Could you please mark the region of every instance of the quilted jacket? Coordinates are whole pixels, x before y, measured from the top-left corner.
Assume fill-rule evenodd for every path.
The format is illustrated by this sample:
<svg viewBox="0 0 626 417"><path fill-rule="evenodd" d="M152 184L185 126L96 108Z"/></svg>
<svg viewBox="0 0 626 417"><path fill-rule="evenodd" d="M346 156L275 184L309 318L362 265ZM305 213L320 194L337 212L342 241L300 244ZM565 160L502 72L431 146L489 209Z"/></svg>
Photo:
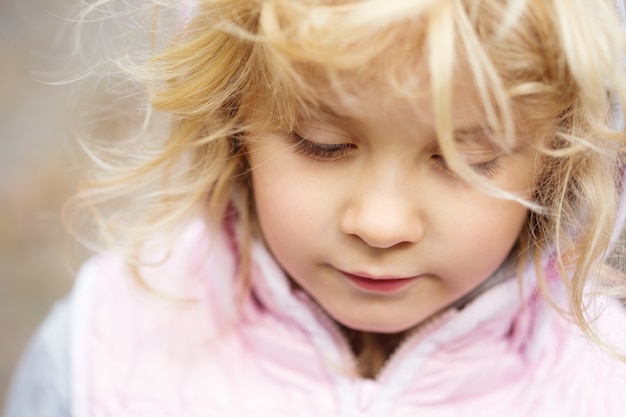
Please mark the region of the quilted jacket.
<svg viewBox="0 0 626 417"><path fill-rule="evenodd" d="M253 245L252 288L248 296L239 300L235 278L237 261L235 240L225 231L214 231L198 220L183 230L166 262L158 243L150 248L153 264L140 270L141 281L115 256L103 256L90 260L80 273L73 297L72 352L72 380L73 416L178 416L381 416L418 416L441 417L462 416L605 417L626 415L626 366L586 340L575 328L555 312L538 292L532 266L524 272L521 282L513 277L479 295L463 308L451 308L432 318L413 332L394 353L375 380L357 377L350 348L335 325L305 294L291 288L285 275L260 242ZM626 314L622 306L609 299L598 298L591 307L600 313L598 323L603 333L624 347ZM554 273L548 258L544 264L548 274ZM558 280L554 280L554 295L558 299Z"/></svg>

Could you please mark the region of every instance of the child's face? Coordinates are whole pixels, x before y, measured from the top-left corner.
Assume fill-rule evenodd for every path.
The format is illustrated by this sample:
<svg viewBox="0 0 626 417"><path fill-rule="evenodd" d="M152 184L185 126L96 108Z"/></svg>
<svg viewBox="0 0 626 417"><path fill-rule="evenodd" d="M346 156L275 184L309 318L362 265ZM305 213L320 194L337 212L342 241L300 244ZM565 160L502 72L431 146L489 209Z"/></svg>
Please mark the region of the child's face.
<svg viewBox="0 0 626 417"><path fill-rule="evenodd" d="M332 102L314 119L302 119L295 133L307 139L298 145L298 139L281 133L265 132L252 135L247 145L258 220L266 243L287 274L313 297L334 319L351 328L379 332L396 332L409 329L466 294L489 277L502 263L517 240L527 215L527 209L518 203L489 196L456 178L447 170L438 153L429 96L409 107L403 99L385 97L385 91L363 91L359 107ZM507 156L485 141L480 125L483 121L472 93L461 88L454 96L454 130L463 141L459 146L462 157L487 179L501 188L529 197L534 186L536 167L534 149L521 143L513 154Z"/></svg>

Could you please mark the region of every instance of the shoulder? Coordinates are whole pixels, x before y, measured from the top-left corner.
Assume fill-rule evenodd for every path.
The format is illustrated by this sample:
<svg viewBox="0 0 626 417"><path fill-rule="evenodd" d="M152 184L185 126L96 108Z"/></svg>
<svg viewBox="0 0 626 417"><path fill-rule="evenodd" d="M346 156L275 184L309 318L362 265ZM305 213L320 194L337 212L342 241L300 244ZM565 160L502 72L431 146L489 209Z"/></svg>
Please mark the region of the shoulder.
<svg viewBox="0 0 626 417"><path fill-rule="evenodd" d="M102 400L100 405L115 415L125 415L117 409L126 399L150 395L164 399L172 397L167 392L170 382L180 372L197 369L197 358L204 358L204 352L232 321L236 306L234 294L237 259L236 250L225 231L211 229L200 220L183 227L172 239L159 237L146 244L141 253L141 264L136 267L128 264L123 257L108 253L97 256L86 262L79 273L73 294L73 310L71 324L73 408L78 416L95 406L92 398Z"/></svg>
<svg viewBox="0 0 626 417"><path fill-rule="evenodd" d="M505 377L503 396L494 391L495 398L512 400L520 415L546 416L563 415L574 417L594 415L611 417L624 415L626 408L626 398L622 393L626 388L626 363L582 332L566 313L556 309L564 304L554 305L537 290L520 311L507 338L510 344L508 352L519 361ZM626 348L623 343L626 324L626 312L620 304L610 297L596 296L588 299L590 308L589 312L596 311L591 323L603 337L610 339L618 349ZM494 363L500 360L493 356Z"/></svg>
<svg viewBox="0 0 626 417"><path fill-rule="evenodd" d="M542 348L537 360L530 363L530 375L536 381L545 381L542 385L533 388L540 404L553 402L563 409L589 410L587 415L620 416L626 408L626 397L622 394L626 388L626 356L619 357L626 353L626 311L620 303L611 297L603 296L593 296L588 299L589 324L594 333L590 335L584 333L571 320L552 310L537 317L545 322L541 330Z"/></svg>
<svg viewBox="0 0 626 417"><path fill-rule="evenodd" d="M197 329L207 336L217 333L230 322L236 312L234 299L237 256L225 231L209 229L203 221L198 220L182 228L172 239L157 237L142 248L140 265L135 266L128 263L123 257L110 253L101 254L87 261L79 272L73 292L72 337L71 343L76 352L73 359L78 364L89 363L88 358L80 356L85 354L114 355L120 353L119 346L131 347L152 343L157 346L162 339L171 336L167 333L175 330L181 341L192 336L190 329ZM181 323L185 323L185 337L182 332ZM77 373L82 376L81 368L77 365Z"/></svg>
<svg viewBox="0 0 626 417"><path fill-rule="evenodd" d="M71 301L67 298L57 303L35 334L23 356L15 372L7 398L5 417L70 417L70 349L69 344Z"/></svg>
<svg viewBox="0 0 626 417"><path fill-rule="evenodd" d="M226 305L223 301L233 292L233 281L238 269L236 247L228 233L220 228L211 228L203 221L198 219L180 228L172 237L159 236L146 243L141 249L138 265L130 264L123 256L113 253L104 253L87 260L79 272L74 291L76 310L92 309L93 303L88 301L86 305L81 303L96 296L99 300L110 298L114 305L124 303L148 303L151 298L160 301L169 300L175 305L186 304L196 301L208 301L216 307L215 303Z"/></svg>

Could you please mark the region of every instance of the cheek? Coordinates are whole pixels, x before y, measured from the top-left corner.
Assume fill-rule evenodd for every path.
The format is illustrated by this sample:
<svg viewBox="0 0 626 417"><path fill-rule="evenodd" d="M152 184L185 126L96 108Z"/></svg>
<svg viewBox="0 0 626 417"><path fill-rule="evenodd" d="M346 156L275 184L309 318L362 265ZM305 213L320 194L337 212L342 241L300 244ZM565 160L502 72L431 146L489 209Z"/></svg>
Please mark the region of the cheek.
<svg viewBox="0 0 626 417"><path fill-rule="evenodd" d="M518 235L521 228L525 221L528 210L520 204L512 202L504 202L499 200L486 205L482 205L467 213L466 220L477 233L481 232L497 240L510 238Z"/></svg>
<svg viewBox="0 0 626 417"><path fill-rule="evenodd" d="M256 216L265 241L279 259L284 252L290 253L297 250L308 239L312 239L311 235L320 225L320 219L324 211L321 207L322 199L313 179L291 166L293 163L288 158L273 157L262 162L254 158L250 161L256 164L252 171L253 196L256 210Z"/></svg>
<svg viewBox="0 0 626 417"><path fill-rule="evenodd" d="M265 167L253 171L252 175L253 191L253 195L257 218L265 237L278 229L284 228L289 230L289 225L295 224L299 221L300 211L298 195L291 189L286 187L283 181L270 170Z"/></svg>
<svg viewBox="0 0 626 417"><path fill-rule="evenodd" d="M346 185L341 182L342 176L328 167L321 169L319 165L294 154L289 148L281 145L277 138L278 144L269 141L263 144L257 144L251 149L249 161L252 168L251 174L253 187L253 195L259 221L268 225L271 220L272 226L301 229L314 226L319 227L324 218L330 221L330 216L336 209ZM264 232L271 232L268 226Z"/></svg>
<svg viewBox="0 0 626 417"><path fill-rule="evenodd" d="M262 237L269 250L285 272L297 282L302 285L298 278L309 275L309 269L319 253L318 248L327 237L320 231L327 230L323 219L324 213L316 203L314 196L307 189L311 187L293 175L285 176L286 169L279 173L271 167L266 166L253 172L252 177L256 214Z"/></svg>
<svg viewBox="0 0 626 417"><path fill-rule="evenodd" d="M441 253L446 252L447 256L440 258L445 262L441 266L448 272L460 273L458 276L484 278L494 272L506 258L512 248L517 242L527 216L527 209L519 204L492 199L486 199L478 204L465 204L462 209L448 213L447 219L441 221L447 229L439 236L443 237L439 241L443 246L438 248ZM450 263L445 265L446 259L455 259Z"/></svg>

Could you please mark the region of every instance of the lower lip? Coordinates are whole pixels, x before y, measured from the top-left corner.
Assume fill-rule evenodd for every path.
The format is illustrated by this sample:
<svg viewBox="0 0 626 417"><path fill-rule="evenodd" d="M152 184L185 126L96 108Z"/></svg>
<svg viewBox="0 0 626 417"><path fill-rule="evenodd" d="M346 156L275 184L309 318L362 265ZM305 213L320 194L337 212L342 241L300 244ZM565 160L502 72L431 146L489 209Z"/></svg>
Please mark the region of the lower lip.
<svg viewBox="0 0 626 417"><path fill-rule="evenodd" d="M361 289L369 292L384 293L392 293L397 292L407 287L419 278L389 279L369 279L345 273L343 274L355 285Z"/></svg>

